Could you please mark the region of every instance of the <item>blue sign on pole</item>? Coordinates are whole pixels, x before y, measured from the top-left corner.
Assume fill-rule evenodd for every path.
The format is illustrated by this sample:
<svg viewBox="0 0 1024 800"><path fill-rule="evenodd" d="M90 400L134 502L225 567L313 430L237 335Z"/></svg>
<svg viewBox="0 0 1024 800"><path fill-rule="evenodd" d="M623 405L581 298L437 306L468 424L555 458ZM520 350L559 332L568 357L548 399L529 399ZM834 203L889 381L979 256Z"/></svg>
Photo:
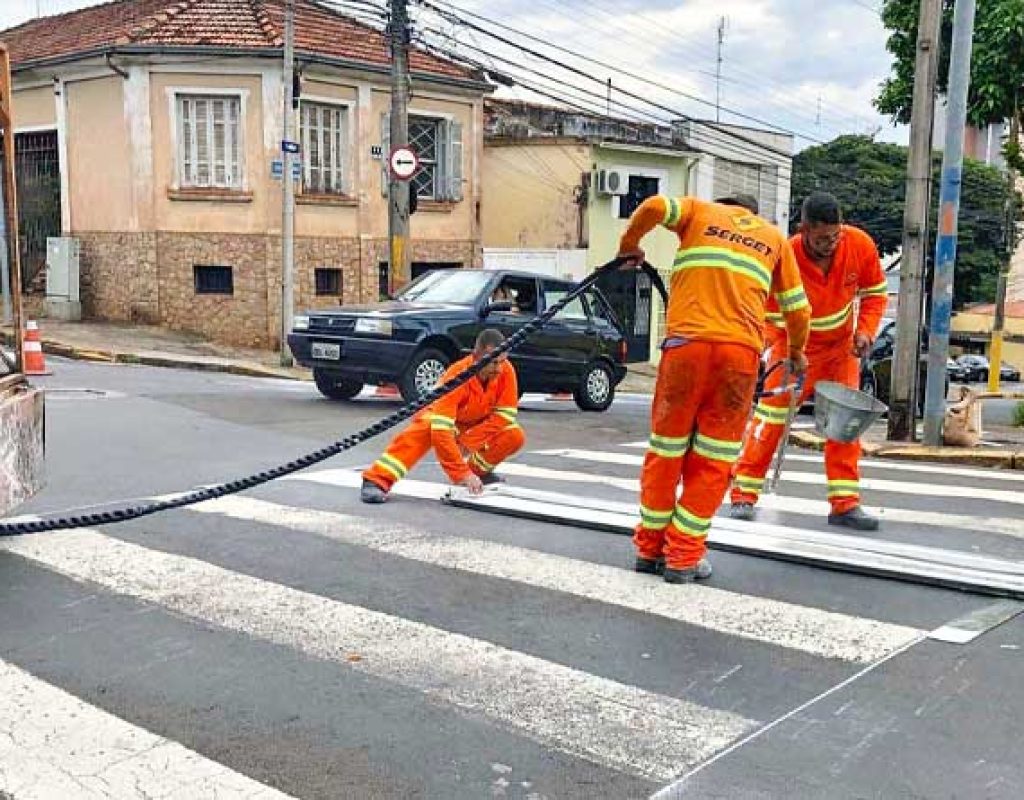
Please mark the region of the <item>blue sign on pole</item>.
<svg viewBox="0 0 1024 800"><path fill-rule="evenodd" d="M282 152L296 154L300 152L300 143L287 140L283 140L281 146Z"/></svg>

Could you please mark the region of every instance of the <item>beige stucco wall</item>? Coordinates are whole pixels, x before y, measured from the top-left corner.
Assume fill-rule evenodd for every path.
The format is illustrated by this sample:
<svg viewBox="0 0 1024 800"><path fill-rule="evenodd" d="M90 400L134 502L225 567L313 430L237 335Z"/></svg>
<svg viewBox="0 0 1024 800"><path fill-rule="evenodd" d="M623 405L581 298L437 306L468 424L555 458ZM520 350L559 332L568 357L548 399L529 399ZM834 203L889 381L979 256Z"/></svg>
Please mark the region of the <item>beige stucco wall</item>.
<svg viewBox="0 0 1024 800"><path fill-rule="evenodd" d="M966 313L962 312L954 316L951 323L952 333L990 334L994 320L992 315ZM1002 360L1024 371L1024 343L1017 341L1004 341L1002 356ZM1004 336L1024 337L1024 318L1007 316L1005 320L1004 327ZM990 352L990 345L986 345L986 353Z"/></svg>
<svg viewBox="0 0 1024 800"><path fill-rule="evenodd" d="M48 126L56 127L56 108L53 88L48 86L14 91L12 105L16 130L24 128Z"/></svg>
<svg viewBox="0 0 1024 800"><path fill-rule="evenodd" d="M71 228L72 232L89 231L123 231L128 229L132 203L131 184L131 145L124 114L122 91L123 79L117 76L106 78L66 83L68 158L68 183L70 190Z"/></svg>
<svg viewBox="0 0 1024 800"><path fill-rule="evenodd" d="M549 143L539 142L525 144L485 144L482 172L481 222L483 247L538 249L578 247L578 207L573 200L574 188L579 185L582 173L590 170L589 145L569 142Z"/></svg>

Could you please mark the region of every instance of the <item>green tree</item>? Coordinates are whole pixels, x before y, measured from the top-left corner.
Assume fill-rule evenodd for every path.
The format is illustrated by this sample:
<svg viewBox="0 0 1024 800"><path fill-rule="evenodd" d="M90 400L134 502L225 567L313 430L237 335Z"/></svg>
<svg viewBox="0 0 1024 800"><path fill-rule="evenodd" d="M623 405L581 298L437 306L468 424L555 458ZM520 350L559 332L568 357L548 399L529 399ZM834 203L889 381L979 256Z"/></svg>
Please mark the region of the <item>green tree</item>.
<svg viewBox="0 0 1024 800"><path fill-rule="evenodd" d="M1024 0L978 0L972 51L971 76L968 100L968 120L979 127L1014 119L1024 130L1024 58ZM903 124L910 121L920 0L885 0L882 13L883 22L890 33L886 48L895 57L891 76L884 81L875 100L876 109ZM944 95L947 89L954 0L944 0L938 83L938 91ZM1010 164L1018 171L1024 171L1024 162L1018 137L1010 136L1006 142L1005 153Z"/></svg>
<svg viewBox="0 0 1024 800"><path fill-rule="evenodd" d="M791 219L794 226L799 222L799 206L805 196L815 190L829 191L839 198L848 221L866 230L874 239L883 256L898 252L902 244L902 235L908 149L900 145L876 142L865 136L843 136L829 143L801 151L794 160L792 191L793 205ZM953 304L959 308L968 302L993 301L998 273L1008 262L1008 189L1005 177L997 169L967 158L964 166ZM930 230L935 236L938 200L937 189L933 193ZM934 179L937 188L942 157L937 154L933 157ZM1021 219L1021 198L1015 194L1012 215ZM931 255L934 250L934 239L927 252Z"/></svg>

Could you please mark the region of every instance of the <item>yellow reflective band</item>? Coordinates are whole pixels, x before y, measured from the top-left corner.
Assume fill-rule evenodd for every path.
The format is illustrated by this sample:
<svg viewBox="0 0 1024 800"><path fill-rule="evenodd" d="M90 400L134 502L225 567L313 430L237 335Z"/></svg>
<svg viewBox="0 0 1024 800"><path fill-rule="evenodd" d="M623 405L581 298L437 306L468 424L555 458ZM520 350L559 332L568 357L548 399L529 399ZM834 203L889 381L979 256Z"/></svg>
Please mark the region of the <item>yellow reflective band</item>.
<svg viewBox="0 0 1024 800"><path fill-rule="evenodd" d="M828 316L817 318L812 318L810 326L813 331L827 331L836 329L842 327L848 320L851 314L853 305L852 302L839 312Z"/></svg>
<svg viewBox="0 0 1024 800"><path fill-rule="evenodd" d="M859 481L845 480L828 480L828 498L839 497L854 497L859 496Z"/></svg>
<svg viewBox="0 0 1024 800"><path fill-rule="evenodd" d="M767 267L756 259L724 248L710 247L695 247L679 251L674 262L673 273L682 270L704 268L725 269L755 281L766 291L770 290L771 274Z"/></svg>
<svg viewBox="0 0 1024 800"><path fill-rule="evenodd" d="M783 311L795 311L810 305L803 287L798 287L778 294L777 293L776 298Z"/></svg>
<svg viewBox="0 0 1024 800"><path fill-rule="evenodd" d="M495 467L489 463L478 454L480 453L474 453L470 460L485 472L491 472Z"/></svg>
<svg viewBox="0 0 1024 800"><path fill-rule="evenodd" d="M494 412L496 415L511 423L515 423L517 419L517 414L515 410L509 410L501 408L497 408Z"/></svg>
<svg viewBox="0 0 1024 800"><path fill-rule="evenodd" d="M450 430L454 431L456 427L454 419L435 414L430 417L430 424L431 430Z"/></svg>
<svg viewBox="0 0 1024 800"><path fill-rule="evenodd" d="M651 433L649 441L649 451L666 458L681 458L687 451L691 440L691 436L681 437L667 437Z"/></svg>
<svg viewBox="0 0 1024 800"><path fill-rule="evenodd" d="M711 526L712 518L704 518L696 516L681 506L677 506L672 517L672 524L683 533L689 536L702 539L705 538Z"/></svg>
<svg viewBox="0 0 1024 800"><path fill-rule="evenodd" d="M737 475L734 482L736 486L741 489L749 491L753 493L758 494L762 491L765 483L764 479L751 476Z"/></svg>
<svg viewBox="0 0 1024 800"><path fill-rule="evenodd" d="M742 441L724 441L698 434L694 441L693 448L695 453L709 459L729 463L734 462L739 456L742 449Z"/></svg>
<svg viewBox="0 0 1024 800"><path fill-rule="evenodd" d="M785 326L784 320L784 316L782 313L774 312L767 312L765 317L768 324L781 328Z"/></svg>
<svg viewBox="0 0 1024 800"><path fill-rule="evenodd" d="M788 416L788 409L784 407L779 408L767 405L763 402L759 402L755 408L754 416L757 420L772 424L784 425Z"/></svg>
<svg viewBox="0 0 1024 800"><path fill-rule="evenodd" d="M517 423L513 423L504 427L502 430L506 431L511 430L517 429L522 430L522 427Z"/></svg>
<svg viewBox="0 0 1024 800"><path fill-rule="evenodd" d="M668 227L673 227L678 223L681 216L681 207L677 199L672 197L666 197L666 212L661 225Z"/></svg>
<svg viewBox="0 0 1024 800"><path fill-rule="evenodd" d="M641 505L640 508L641 518L643 527L653 530L660 530L666 527L672 519L674 511L670 509L666 511L654 510Z"/></svg>
<svg viewBox="0 0 1024 800"><path fill-rule="evenodd" d="M886 280L874 286L860 289L859 294L862 296L888 295L888 284Z"/></svg>
<svg viewBox="0 0 1024 800"><path fill-rule="evenodd" d="M378 460L376 464L389 473L398 480L404 478L408 471L406 467L397 459L387 454L383 454Z"/></svg>

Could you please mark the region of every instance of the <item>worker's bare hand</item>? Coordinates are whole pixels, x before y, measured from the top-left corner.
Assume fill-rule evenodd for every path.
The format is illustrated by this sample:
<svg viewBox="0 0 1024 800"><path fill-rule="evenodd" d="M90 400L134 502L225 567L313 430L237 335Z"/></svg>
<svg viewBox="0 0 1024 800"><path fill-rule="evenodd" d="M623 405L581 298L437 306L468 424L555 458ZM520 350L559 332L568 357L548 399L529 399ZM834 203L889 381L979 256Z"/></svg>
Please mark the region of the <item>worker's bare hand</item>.
<svg viewBox="0 0 1024 800"><path fill-rule="evenodd" d="M804 375L808 368L808 360L803 351L791 351L788 359L786 363L786 369L787 373L795 377L799 377Z"/></svg>
<svg viewBox="0 0 1024 800"><path fill-rule="evenodd" d="M854 335L852 354L862 359L869 354L871 348L872 342L870 337L863 333L858 333Z"/></svg>
<svg viewBox="0 0 1024 800"><path fill-rule="evenodd" d="M469 491L471 495L480 495L483 491L483 484L480 478L476 474L470 473L458 483Z"/></svg>
<svg viewBox="0 0 1024 800"><path fill-rule="evenodd" d="M643 249L638 247L634 249L621 251L617 254L617 258L625 259L624 264L618 269L627 270L638 269L645 260L646 255Z"/></svg>

